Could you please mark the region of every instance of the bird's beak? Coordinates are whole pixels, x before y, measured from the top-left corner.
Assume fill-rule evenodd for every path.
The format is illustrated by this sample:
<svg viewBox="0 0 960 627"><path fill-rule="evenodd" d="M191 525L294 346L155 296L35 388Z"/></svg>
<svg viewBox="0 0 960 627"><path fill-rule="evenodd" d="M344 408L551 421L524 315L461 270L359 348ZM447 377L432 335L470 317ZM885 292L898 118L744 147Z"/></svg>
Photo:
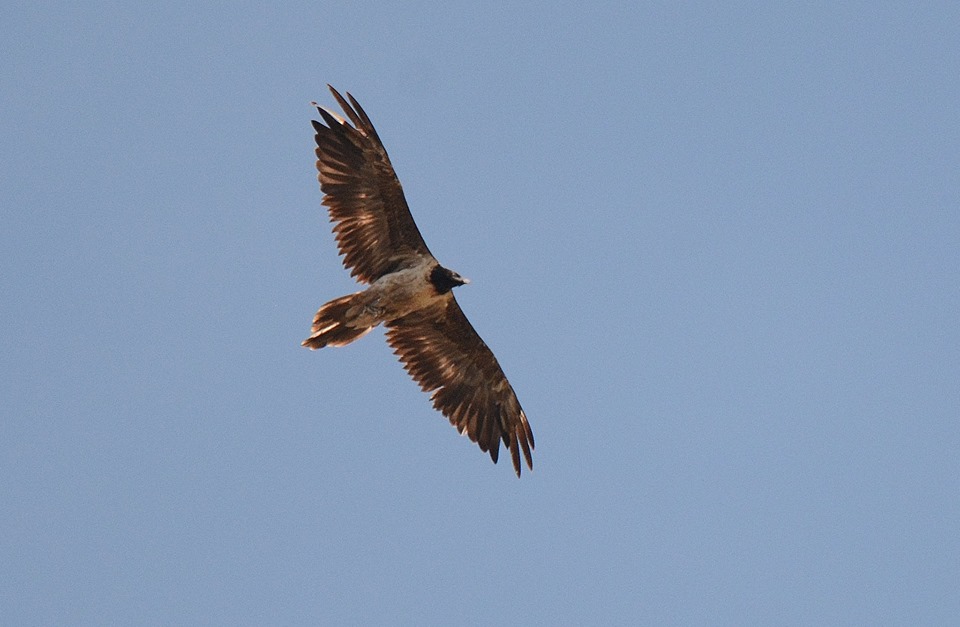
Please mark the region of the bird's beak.
<svg viewBox="0 0 960 627"><path fill-rule="evenodd" d="M472 282L470 280L466 278L461 276L460 279L461 280L463 284L468 284Z"/></svg>

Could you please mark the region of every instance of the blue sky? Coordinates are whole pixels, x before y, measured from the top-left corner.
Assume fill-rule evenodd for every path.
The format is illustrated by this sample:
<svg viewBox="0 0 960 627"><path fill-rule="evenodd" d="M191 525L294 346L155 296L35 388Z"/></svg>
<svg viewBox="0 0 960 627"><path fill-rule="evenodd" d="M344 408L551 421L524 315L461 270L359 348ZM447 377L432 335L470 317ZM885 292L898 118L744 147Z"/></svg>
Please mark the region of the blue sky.
<svg viewBox="0 0 960 627"><path fill-rule="evenodd" d="M689 3L555 4L377 2L267 6L226 3L38 3L0 8L0 95L2 334L0 361L0 621L4 624L711 624L818 625L949 624L960 614L960 53L960 6L955 3ZM421 230L439 260L473 280L457 297L515 386L536 435L535 470L518 480L504 459L496 466L433 410L376 331L350 347L312 352L299 347L319 304L356 289L339 262L315 178L310 100L332 105L325 83L353 93L368 111L389 151Z"/></svg>

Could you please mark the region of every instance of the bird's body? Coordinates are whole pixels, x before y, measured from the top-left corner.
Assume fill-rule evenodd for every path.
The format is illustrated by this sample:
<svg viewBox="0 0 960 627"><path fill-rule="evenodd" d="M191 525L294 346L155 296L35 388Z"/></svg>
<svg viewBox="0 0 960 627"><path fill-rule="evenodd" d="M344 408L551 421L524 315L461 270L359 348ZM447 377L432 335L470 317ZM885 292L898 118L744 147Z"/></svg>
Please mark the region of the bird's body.
<svg viewBox="0 0 960 627"><path fill-rule="evenodd" d="M381 323L387 327L387 340L412 377L430 395L435 408L441 411L459 431L477 443L496 463L501 440L510 451L515 472L520 476L520 450L532 470L533 435L525 415L496 358L470 324L457 303L452 290L470 281L439 264L426 246L409 211L401 187L387 155L366 113L348 93L349 103L333 87L329 88L354 126L338 116L318 107L325 124L314 121L318 176L345 265L360 282L370 284L365 290L334 299L320 308L314 319L311 334L302 344L312 349L350 344Z"/></svg>
<svg viewBox="0 0 960 627"><path fill-rule="evenodd" d="M361 337L381 323L399 319L413 312L442 306L446 298L452 298L451 289L441 277L449 277L451 283L458 285L469 282L429 259L424 259L420 264L386 274L376 280L365 290L336 299L322 307L315 316L311 336L304 341L302 345L315 349L328 345L343 346ZM341 337L350 337L344 342Z"/></svg>

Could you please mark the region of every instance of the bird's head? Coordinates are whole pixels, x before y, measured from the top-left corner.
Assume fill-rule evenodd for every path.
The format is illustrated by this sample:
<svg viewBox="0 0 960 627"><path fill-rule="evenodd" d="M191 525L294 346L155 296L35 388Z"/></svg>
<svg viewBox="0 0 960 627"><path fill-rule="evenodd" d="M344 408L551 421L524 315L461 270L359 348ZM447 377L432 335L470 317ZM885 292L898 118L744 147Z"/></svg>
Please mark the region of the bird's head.
<svg viewBox="0 0 960 627"><path fill-rule="evenodd" d="M438 264L431 270L430 281L440 295L450 291L455 287L469 283L469 279L464 278L457 273Z"/></svg>

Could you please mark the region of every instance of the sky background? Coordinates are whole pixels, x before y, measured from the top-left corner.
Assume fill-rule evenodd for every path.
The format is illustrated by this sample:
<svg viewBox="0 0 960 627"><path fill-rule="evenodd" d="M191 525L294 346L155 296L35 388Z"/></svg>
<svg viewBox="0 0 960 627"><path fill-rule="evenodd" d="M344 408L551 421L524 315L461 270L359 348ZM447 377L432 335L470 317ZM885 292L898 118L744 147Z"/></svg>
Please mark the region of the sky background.
<svg viewBox="0 0 960 627"><path fill-rule="evenodd" d="M378 0L340 3L120 2L6 3L0 11L2 184L0 188L0 623L6 625L217 624L954 625L960 611L960 10L960 3L409 3ZM496 466L431 407L376 331L350 347L310 352L299 345L321 303L357 289L339 261L315 176L310 101L334 105L325 83L353 93L367 110L389 151L420 229L439 260L474 281L456 296L516 388L536 436L535 469L517 480L506 458Z"/></svg>

